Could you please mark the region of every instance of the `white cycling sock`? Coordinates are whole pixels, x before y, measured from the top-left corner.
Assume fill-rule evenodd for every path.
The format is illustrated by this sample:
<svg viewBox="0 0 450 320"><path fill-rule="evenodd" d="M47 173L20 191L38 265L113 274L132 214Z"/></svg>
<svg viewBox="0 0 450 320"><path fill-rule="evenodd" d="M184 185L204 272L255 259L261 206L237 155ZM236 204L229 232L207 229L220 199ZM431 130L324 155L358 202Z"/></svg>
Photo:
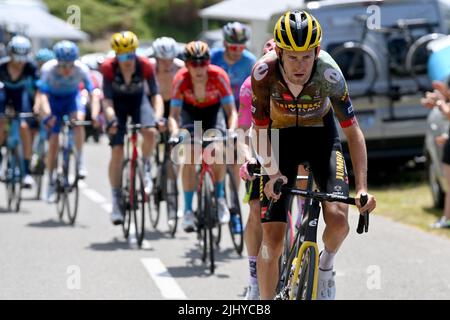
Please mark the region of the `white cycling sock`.
<svg viewBox="0 0 450 320"><path fill-rule="evenodd" d="M334 258L336 254L337 253L332 253L328 252L326 248L324 248L320 255L319 268L323 270L324 271L332 270L333 268Z"/></svg>
<svg viewBox="0 0 450 320"><path fill-rule="evenodd" d="M258 286L257 273L256 265L257 263L257 256L248 256L249 265L250 273L250 285L253 286Z"/></svg>

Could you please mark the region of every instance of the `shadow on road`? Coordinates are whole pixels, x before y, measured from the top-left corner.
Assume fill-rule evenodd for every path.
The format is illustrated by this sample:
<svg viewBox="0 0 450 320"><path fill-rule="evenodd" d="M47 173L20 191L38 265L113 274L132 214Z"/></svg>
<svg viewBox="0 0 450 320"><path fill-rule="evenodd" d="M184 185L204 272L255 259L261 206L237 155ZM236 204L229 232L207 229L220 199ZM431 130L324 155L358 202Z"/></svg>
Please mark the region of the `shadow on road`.
<svg viewBox="0 0 450 320"><path fill-rule="evenodd" d="M26 226L38 228L56 228L63 227L78 228L82 228L84 229L88 227L86 226L75 223L75 225L71 225L63 221L59 220L52 219L48 219L40 222L36 222L30 223Z"/></svg>
<svg viewBox="0 0 450 320"><path fill-rule="evenodd" d="M241 257L237 255L233 248L228 248L222 251L220 248L216 248L214 257L216 266L215 273L211 275L209 268L210 264L208 259L204 264L201 259L202 249L197 242L195 248L190 248L182 257L186 262L186 266L172 267L168 267L169 272L173 277L180 278L187 278L195 276L200 277L209 277L213 276L217 278L229 278L231 277L227 274L220 273L220 269L221 265L225 265L225 263L232 260L241 259Z"/></svg>
<svg viewBox="0 0 450 320"><path fill-rule="evenodd" d="M133 250L137 250L146 252L147 251L153 251L154 249L150 247L151 248L147 248L143 247L139 249L135 243L131 243L124 239L122 239L114 238L113 240L109 242L99 243L93 243L88 247L86 249L97 251L113 251L124 250L128 251Z"/></svg>
<svg viewBox="0 0 450 320"><path fill-rule="evenodd" d="M30 214L30 211L28 210L24 210L22 209L18 212L13 211L6 208L0 207L0 215L17 215L26 214Z"/></svg>

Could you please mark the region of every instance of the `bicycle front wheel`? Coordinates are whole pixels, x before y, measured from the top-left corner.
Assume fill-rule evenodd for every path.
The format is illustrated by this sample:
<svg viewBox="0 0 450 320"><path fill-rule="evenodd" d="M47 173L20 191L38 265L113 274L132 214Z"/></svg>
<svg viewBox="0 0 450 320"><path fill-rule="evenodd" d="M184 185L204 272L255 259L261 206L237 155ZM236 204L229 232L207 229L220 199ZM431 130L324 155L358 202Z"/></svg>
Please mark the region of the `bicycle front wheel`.
<svg viewBox="0 0 450 320"><path fill-rule="evenodd" d="M308 247L305 251L301 259L301 267L300 272L298 278L298 284L296 287L297 291L291 293L294 293L296 298L298 300L310 300L315 299L315 292L316 282L315 275L317 271L316 261L317 253L314 247ZM294 295L291 295L292 298Z"/></svg>
<svg viewBox="0 0 450 320"><path fill-rule="evenodd" d="M239 255L241 255L243 250L243 244L244 242L242 218L240 205L237 187L231 167L228 166L225 178L225 194L226 202L230 212L229 228L234 248Z"/></svg>
<svg viewBox="0 0 450 320"><path fill-rule="evenodd" d="M134 176L133 180L131 184L133 187L132 198L133 202L131 206L133 208L132 213L133 211L134 224L135 232L137 243L139 248L141 248L144 237L145 231L145 207L146 197L143 178L142 167L136 161L134 164Z"/></svg>
<svg viewBox="0 0 450 320"><path fill-rule="evenodd" d="M163 185L165 182L164 172L161 172L161 166L159 163L159 155L157 151L154 160L154 164L152 170L151 175L153 182L153 189L149 195L148 203L148 207L150 222L153 228L156 230L159 222L160 216L160 211L161 203L163 195ZM158 175L161 174L161 176Z"/></svg>
<svg viewBox="0 0 450 320"><path fill-rule="evenodd" d="M213 230L219 227L218 217L217 210L217 201L213 182L212 178L209 173L205 173L202 185L201 194L201 217L204 221L203 228L201 229L203 241L203 262L208 257L210 261L209 268L211 273L213 274L215 270L215 263L214 248L217 240L213 237L215 236Z"/></svg>
<svg viewBox="0 0 450 320"><path fill-rule="evenodd" d="M79 197L78 180L78 164L76 160L76 153L72 150L67 158L67 162L64 166L65 173L64 176L64 197L66 202L65 207L68 217L70 225L74 225L77 216L78 208Z"/></svg>
<svg viewBox="0 0 450 320"><path fill-rule="evenodd" d="M131 190L130 181L130 168L129 163L130 163L129 159L125 159L123 163L122 168L122 180L121 178L122 184L121 188L122 194L121 204L123 211L124 217L124 221L122 227L125 239L128 240L129 236L131 221L131 216L130 193L130 188Z"/></svg>
<svg viewBox="0 0 450 320"><path fill-rule="evenodd" d="M175 165L170 162L171 161L166 161L165 166L166 177L165 181L165 195L167 214L167 222L170 235L174 237L177 229L178 221L178 191L176 170Z"/></svg>
<svg viewBox="0 0 450 320"><path fill-rule="evenodd" d="M22 186L21 182L22 178L22 170L19 159L18 155L17 148L13 148L15 149L8 150L7 163L6 179L7 197L8 211L20 212L21 198Z"/></svg>

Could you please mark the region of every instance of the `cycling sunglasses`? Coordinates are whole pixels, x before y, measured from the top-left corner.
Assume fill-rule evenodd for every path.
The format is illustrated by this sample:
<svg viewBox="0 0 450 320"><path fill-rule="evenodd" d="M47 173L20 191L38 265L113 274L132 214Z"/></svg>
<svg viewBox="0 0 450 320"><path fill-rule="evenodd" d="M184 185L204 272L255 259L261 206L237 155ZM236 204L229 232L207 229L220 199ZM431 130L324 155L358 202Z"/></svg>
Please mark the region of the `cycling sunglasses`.
<svg viewBox="0 0 450 320"><path fill-rule="evenodd" d="M18 62L27 62L28 60L28 56L24 55L21 55L13 54L11 57L13 61Z"/></svg>
<svg viewBox="0 0 450 320"><path fill-rule="evenodd" d="M117 55L117 59L120 63L121 62L133 60L135 59L136 55L133 51L132 53L126 53Z"/></svg>
<svg viewBox="0 0 450 320"><path fill-rule="evenodd" d="M72 61L59 61L58 63L58 67L63 68L72 68L74 66L74 62Z"/></svg>
<svg viewBox="0 0 450 320"><path fill-rule="evenodd" d="M245 47L246 47L245 44L234 44L226 43L226 47L229 51L236 52L240 52L244 51Z"/></svg>
<svg viewBox="0 0 450 320"><path fill-rule="evenodd" d="M195 68L200 67L204 67L209 65L210 64L210 60L209 59L207 60L193 60L187 61L187 65Z"/></svg>

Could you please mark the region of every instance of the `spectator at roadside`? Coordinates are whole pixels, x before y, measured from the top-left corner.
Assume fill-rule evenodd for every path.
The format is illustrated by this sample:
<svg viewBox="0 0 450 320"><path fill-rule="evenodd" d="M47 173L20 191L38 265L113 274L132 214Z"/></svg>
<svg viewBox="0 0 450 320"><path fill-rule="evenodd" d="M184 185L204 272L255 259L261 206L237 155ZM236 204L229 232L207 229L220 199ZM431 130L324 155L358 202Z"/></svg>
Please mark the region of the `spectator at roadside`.
<svg viewBox="0 0 450 320"><path fill-rule="evenodd" d="M436 107L438 107L445 117L450 121L450 75L446 82L434 81L433 84L434 91L426 93L425 97L420 100L423 106L430 109ZM442 162L443 162L443 172L448 186L450 186L450 145L449 134L447 133L436 137L436 143L439 145L444 145L444 150ZM450 192L447 192L445 197L444 210L442 217L431 226L434 228L450 228Z"/></svg>

